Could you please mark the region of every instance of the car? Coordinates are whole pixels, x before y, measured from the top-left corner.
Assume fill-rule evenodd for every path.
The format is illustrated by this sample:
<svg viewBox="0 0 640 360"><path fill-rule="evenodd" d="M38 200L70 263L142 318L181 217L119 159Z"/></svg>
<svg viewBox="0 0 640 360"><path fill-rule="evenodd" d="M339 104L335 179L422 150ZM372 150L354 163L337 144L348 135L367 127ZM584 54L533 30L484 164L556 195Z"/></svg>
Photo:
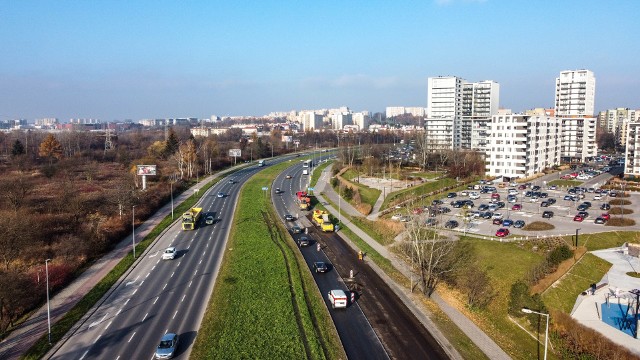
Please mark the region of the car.
<svg viewBox="0 0 640 360"><path fill-rule="evenodd" d="M607 203L605 203L601 205L600 209L603 210L609 210L611 209L611 205Z"/></svg>
<svg viewBox="0 0 640 360"><path fill-rule="evenodd" d="M549 199L545 200L547 203L551 205L556 203L556 200L553 198L547 198Z"/></svg>
<svg viewBox="0 0 640 360"><path fill-rule="evenodd" d="M294 217L290 214L286 214L284 217L285 220L288 221L293 221L294 219Z"/></svg>
<svg viewBox="0 0 640 360"><path fill-rule="evenodd" d="M475 200L475 199L479 199L480 197L480 196L477 192L473 192L469 194L469 198Z"/></svg>
<svg viewBox="0 0 640 360"><path fill-rule="evenodd" d="M493 193L491 196L492 199L500 199L500 194L496 193Z"/></svg>
<svg viewBox="0 0 640 360"><path fill-rule="evenodd" d="M276 194L281 194L282 192L280 188L276 188L275 191Z"/></svg>
<svg viewBox="0 0 640 360"><path fill-rule="evenodd" d="M509 235L509 230L505 228L501 228L496 231L496 236L499 237L505 237Z"/></svg>
<svg viewBox="0 0 640 360"><path fill-rule="evenodd" d="M324 262L323 262L319 261L321 262L314 262L313 265L314 271L317 273L325 273L329 270L328 265Z"/></svg>
<svg viewBox="0 0 640 360"><path fill-rule="evenodd" d="M542 218L552 218L554 216L554 212L552 211L544 211L542 214Z"/></svg>
<svg viewBox="0 0 640 360"><path fill-rule="evenodd" d="M502 219L503 217L504 216L500 213L493 213L492 218L495 219Z"/></svg>
<svg viewBox="0 0 640 360"><path fill-rule="evenodd" d="M494 211L498 209L498 208L497 204L491 204L488 206L488 210L490 211Z"/></svg>
<svg viewBox="0 0 640 360"><path fill-rule="evenodd" d="M484 219L491 219L493 215L493 212L487 211L488 212L484 212L480 214L480 217Z"/></svg>
<svg viewBox="0 0 640 360"><path fill-rule="evenodd" d="M443 204L443 201L439 199L434 200L432 201L432 205L435 206Z"/></svg>
<svg viewBox="0 0 640 360"><path fill-rule="evenodd" d="M585 218L579 215L575 215L573 219L573 221L580 222L582 222L584 219Z"/></svg>
<svg viewBox="0 0 640 360"><path fill-rule="evenodd" d="M540 203L540 207L546 207L550 206L549 202L547 201L543 201Z"/></svg>
<svg viewBox="0 0 640 360"><path fill-rule="evenodd" d="M460 192L460 195L463 196L468 196L469 194L469 192L465 190L464 190Z"/></svg>
<svg viewBox="0 0 640 360"><path fill-rule="evenodd" d="M611 197L617 197L617 193L614 191L610 191L608 195Z"/></svg>
<svg viewBox="0 0 640 360"><path fill-rule="evenodd" d="M464 204L464 203L460 201L456 201L451 204L453 208L461 208Z"/></svg>
<svg viewBox="0 0 640 360"><path fill-rule="evenodd" d="M492 224L495 225L502 225L503 220L499 218L495 218L492 220Z"/></svg>
<svg viewBox="0 0 640 360"><path fill-rule="evenodd" d="M573 196L571 195L565 195L563 199L563 200L568 201L573 201Z"/></svg>
<svg viewBox="0 0 640 360"><path fill-rule="evenodd" d="M292 175L288 174L286 175L286 179L292 179Z"/></svg>
<svg viewBox="0 0 640 360"><path fill-rule="evenodd" d="M581 203L587 206L589 209L592 205L592 203L588 201L584 201L586 202Z"/></svg>
<svg viewBox="0 0 640 360"><path fill-rule="evenodd" d="M212 225L214 222L215 221L213 216L211 215L209 215L205 217L205 223L208 225Z"/></svg>
<svg viewBox="0 0 640 360"><path fill-rule="evenodd" d="M403 216L399 219L401 223L402 222L408 222L412 219L411 218L410 216Z"/></svg>
<svg viewBox="0 0 640 360"><path fill-rule="evenodd" d="M291 229L291 230L293 234L298 234L303 232L301 231L303 231L301 227L297 226L293 226Z"/></svg>
<svg viewBox="0 0 640 360"><path fill-rule="evenodd" d="M177 251L176 247L169 247L165 249L162 255L162 259L165 260L171 260L175 259L177 255Z"/></svg>
<svg viewBox="0 0 640 360"><path fill-rule="evenodd" d="M235 184L235 180L232 178L228 180L228 183L231 184Z"/></svg>
<svg viewBox="0 0 640 360"><path fill-rule="evenodd" d="M429 226L433 226L437 225L438 222L436 218L432 217L430 217L425 221L425 225Z"/></svg>
<svg viewBox="0 0 640 360"><path fill-rule="evenodd" d="M441 207L439 209L440 214L441 213L447 213L451 212L451 209L445 206Z"/></svg>
<svg viewBox="0 0 640 360"><path fill-rule="evenodd" d="M582 218L587 218L589 216L588 212L584 211L580 211L576 214L578 215L584 217Z"/></svg>
<svg viewBox="0 0 640 360"><path fill-rule="evenodd" d="M555 185L551 185L549 188L549 190L557 190L557 186Z"/></svg>
<svg viewBox="0 0 640 360"><path fill-rule="evenodd" d="M459 226L459 223L457 221L453 220L450 220L446 222L444 227L447 229L453 229Z"/></svg>
<svg viewBox="0 0 640 360"><path fill-rule="evenodd" d="M606 222L606 220L605 219L601 217L597 217L594 221L595 224L605 224Z"/></svg>
<svg viewBox="0 0 640 360"><path fill-rule="evenodd" d="M532 187L532 191L538 191L542 188L541 187L537 185Z"/></svg>
<svg viewBox="0 0 640 360"><path fill-rule="evenodd" d="M600 200L602 199L602 195L598 194L596 194L595 196L594 194L593 200L595 201Z"/></svg>
<svg viewBox="0 0 640 360"><path fill-rule="evenodd" d="M478 208L479 211L484 211L488 210L489 206L490 205L485 204L481 204Z"/></svg>
<svg viewBox="0 0 640 360"><path fill-rule="evenodd" d="M412 214L414 215L418 215L423 213L424 209L422 208L416 208L412 209Z"/></svg>
<svg viewBox="0 0 640 360"><path fill-rule="evenodd" d="M539 197L537 196L534 196L530 197L529 201L531 202L535 202L539 201Z"/></svg>
<svg viewBox="0 0 640 360"><path fill-rule="evenodd" d="M176 353L179 343L179 338L177 334L173 333L166 333L161 339L159 344L156 349L155 356L156 359L168 359L174 357Z"/></svg>
<svg viewBox="0 0 640 360"><path fill-rule="evenodd" d="M305 236L301 236L298 240L298 245L301 247L305 246L309 246L310 244L310 240L309 238Z"/></svg>
<svg viewBox="0 0 640 360"><path fill-rule="evenodd" d="M513 225L514 228L521 228L525 226L525 221L521 220L516 220Z"/></svg>
<svg viewBox="0 0 640 360"><path fill-rule="evenodd" d="M447 194L447 198L454 198L458 195L454 192L449 193Z"/></svg>
<svg viewBox="0 0 640 360"><path fill-rule="evenodd" d="M397 221L401 219L402 217L402 215L400 214L394 214L391 218L391 220Z"/></svg>
<svg viewBox="0 0 640 360"><path fill-rule="evenodd" d="M505 219L504 221L503 219L502 226L507 227L508 227L512 226L514 222L512 221L514 220L509 219Z"/></svg>
<svg viewBox="0 0 640 360"><path fill-rule="evenodd" d="M509 189L508 192L509 195L517 195L519 193L517 189Z"/></svg>
<svg viewBox="0 0 640 360"><path fill-rule="evenodd" d="M224 198L225 194L221 192L218 192L217 195L218 198Z"/></svg>
<svg viewBox="0 0 640 360"><path fill-rule="evenodd" d="M498 209L503 208L507 205L504 202L500 201L499 201L495 203L498 208Z"/></svg>
<svg viewBox="0 0 640 360"><path fill-rule="evenodd" d="M544 199L548 198L548 193L544 192L541 192L538 196L541 198L546 198Z"/></svg>
<svg viewBox="0 0 640 360"><path fill-rule="evenodd" d="M606 221L610 220L610 214L608 213L603 213L599 216L602 218L606 220Z"/></svg>
<svg viewBox="0 0 640 360"><path fill-rule="evenodd" d="M514 204L511 209L512 210L517 211L522 210L522 205L520 204Z"/></svg>
<svg viewBox="0 0 640 360"><path fill-rule="evenodd" d="M506 200L510 203L516 203L517 201L517 197L510 197Z"/></svg>
<svg viewBox="0 0 640 360"><path fill-rule="evenodd" d="M588 209L589 207L585 204L580 204L579 206L578 204L577 210L580 211L584 211Z"/></svg>
<svg viewBox="0 0 640 360"><path fill-rule="evenodd" d="M526 185L522 184L523 185L519 185L517 189L520 190L524 190L528 187Z"/></svg>

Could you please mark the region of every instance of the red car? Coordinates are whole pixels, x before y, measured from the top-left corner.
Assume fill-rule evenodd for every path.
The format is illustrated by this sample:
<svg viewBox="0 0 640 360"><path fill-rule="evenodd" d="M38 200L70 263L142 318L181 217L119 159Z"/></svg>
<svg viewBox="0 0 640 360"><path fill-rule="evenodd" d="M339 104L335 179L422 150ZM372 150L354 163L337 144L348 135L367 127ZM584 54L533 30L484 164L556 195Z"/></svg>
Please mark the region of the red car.
<svg viewBox="0 0 640 360"><path fill-rule="evenodd" d="M500 195L497 193L493 193L491 196L492 199L500 199Z"/></svg>
<svg viewBox="0 0 640 360"><path fill-rule="evenodd" d="M415 208L412 210L412 214L417 215L421 214L423 211L423 209L421 208Z"/></svg>
<svg viewBox="0 0 640 360"><path fill-rule="evenodd" d="M502 225L502 220L497 218L495 219L493 219L492 223L495 225Z"/></svg>
<svg viewBox="0 0 640 360"><path fill-rule="evenodd" d="M579 215L576 215L573 220L574 221L578 222L582 222L584 219L585 218Z"/></svg>
<svg viewBox="0 0 640 360"><path fill-rule="evenodd" d="M524 190L526 189L526 185L519 185L518 188L520 190Z"/></svg>
<svg viewBox="0 0 640 360"><path fill-rule="evenodd" d="M501 228L496 231L496 236L499 237L505 237L509 235L509 230L505 228Z"/></svg>
<svg viewBox="0 0 640 360"><path fill-rule="evenodd" d="M607 221L610 220L610 214L608 213L604 213L599 216L601 217Z"/></svg>
<svg viewBox="0 0 640 360"><path fill-rule="evenodd" d="M522 209L522 208L521 204L515 204L512 206L512 210L517 211Z"/></svg>

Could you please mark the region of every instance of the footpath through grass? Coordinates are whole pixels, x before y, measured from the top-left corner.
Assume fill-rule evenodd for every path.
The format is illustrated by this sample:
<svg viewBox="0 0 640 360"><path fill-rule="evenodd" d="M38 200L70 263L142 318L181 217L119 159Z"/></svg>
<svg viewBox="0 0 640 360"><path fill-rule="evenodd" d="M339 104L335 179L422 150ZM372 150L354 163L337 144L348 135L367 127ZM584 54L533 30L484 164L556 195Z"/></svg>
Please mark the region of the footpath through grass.
<svg viewBox="0 0 640 360"><path fill-rule="evenodd" d="M457 183L455 179L447 178L443 178L435 181L431 181L412 187L400 190L387 195L381 207L381 210L387 209L390 204L408 199L413 198L433 192L438 191L444 188L452 186Z"/></svg>
<svg viewBox="0 0 640 360"><path fill-rule="evenodd" d="M260 359L291 358L324 359L345 358L341 344L322 298L304 261L278 218L271 210L270 200L260 188L270 185L274 176L291 164L285 163L265 170L252 177L243 188L236 209L233 226L217 282L194 347L191 357L197 359L255 358Z"/></svg>
<svg viewBox="0 0 640 360"><path fill-rule="evenodd" d="M372 209L382 192L383 191L363 185L358 182L353 180L358 178L358 174L354 169L350 169L341 175L344 179L348 180L351 185L357 188L362 202L369 205ZM357 205L352 200L348 201L353 205Z"/></svg>

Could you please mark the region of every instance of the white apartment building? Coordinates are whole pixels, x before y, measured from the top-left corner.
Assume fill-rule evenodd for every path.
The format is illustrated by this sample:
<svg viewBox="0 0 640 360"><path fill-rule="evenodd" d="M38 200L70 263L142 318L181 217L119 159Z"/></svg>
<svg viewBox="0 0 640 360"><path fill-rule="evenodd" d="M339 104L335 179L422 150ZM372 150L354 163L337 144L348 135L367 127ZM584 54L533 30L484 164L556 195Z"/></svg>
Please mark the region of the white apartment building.
<svg viewBox="0 0 640 360"><path fill-rule="evenodd" d="M636 121L634 122L629 122L627 128L625 158L625 163L624 174L627 176L640 176L640 121Z"/></svg>
<svg viewBox="0 0 640 360"><path fill-rule="evenodd" d="M505 180L528 177L560 163L561 150L560 145L562 128L560 123L555 117L545 116L531 116L519 114L501 114L492 116L490 127L490 135L486 155L487 175L506 178Z"/></svg>
<svg viewBox="0 0 640 360"><path fill-rule="evenodd" d="M354 125L357 126L359 131L363 131L368 129L370 124L370 118L369 113L368 111L364 111L362 112L357 112L352 114L352 120Z"/></svg>
<svg viewBox="0 0 640 360"><path fill-rule="evenodd" d="M299 116L302 127L302 131L312 131L322 129L323 125L323 114L317 114L313 111L302 111Z"/></svg>
<svg viewBox="0 0 640 360"><path fill-rule="evenodd" d="M593 116L595 103L595 88L596 80L593 72L589 70L560 71L560 76L556 78L555 101L555 114L557 117L570 116Z"/></svg>
<svg viewBox="0 0 640 360"><path fill-rule="evenodd" d="M414 116L420 117L424 117L426 113L426 109L423 107L406 107L405 109L405 113Z"/></svg>
<svg viewBox="0 0 640 360"><path fill-rule="evenodd" d="M468 116L489 118L498 113L499 103L499 91L500 87L498 83L490 80L485 80L485 81L469 83L463 83L462 104L462 117Z"/></svg>
<svg viewBox="0 0 640 360"><path fill-rule="evenodd" d="M385 112L386 118L389 118L404 115L405 113L405 107L395 106L397 107L386 107L386 111Z"/></svg>
<svg viewBox="0 0 640 360"><path fill-rule="evenodd" d="M628 124L632 122L636 122L640 121L640 110L635 110L627 108L617 108L615 109L610 109L605 111L601 111L598 116L598 127L608 132L612 133L616 136L616 140L621 144L626 144L627 128Z"/></svg>
<svg viewBox="0 0 640 360"><path fill-rule="evenodd" d="M345 125L353 125L352 117L352 113L350 112L338 112L340 113L335 113L331 116L332 120L333 129L337 130L341 130L343 129Z"/></svg>
<svg viewBox="0 0 640 360"><path fill-rule="evenodd" d="M563 117L559 119L562 125L562 158L566 161L573 161L584 162L597 155L596 130L597 118L592 116L590 117Z"/></svg>
<svg viewBox="0 0 640 360"><path fill-rule="evenodd" d="M445 117L452 118L458 117L462 115L462 95L463 83L467 82L461 78L454 76L442 76L438 77L428 77L428 89L427 108L429 109L428 118L441 118Z"/></svg>
<svg viewBox="0 0 640 360"><path fill-rule="evenodd" d="M444 150L453 148L454 140L454 118L438 117L440 118L424 118L424 127L428 144L429 147L434 150Z"/></svg>

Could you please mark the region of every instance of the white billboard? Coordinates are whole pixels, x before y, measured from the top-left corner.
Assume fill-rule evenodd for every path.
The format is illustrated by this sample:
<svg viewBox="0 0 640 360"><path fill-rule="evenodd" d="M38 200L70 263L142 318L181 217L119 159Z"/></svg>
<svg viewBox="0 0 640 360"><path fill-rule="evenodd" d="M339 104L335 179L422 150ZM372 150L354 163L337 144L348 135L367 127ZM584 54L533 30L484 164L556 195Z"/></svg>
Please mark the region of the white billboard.
<svg viewBox="0 0 640 360"><path fill-rule="evenodd" d="M229 149L229 151L228 153L230 157L241 157L241 149Z"/></svg>
<svg viewBox="0 0 640 360"><path fill-rule="evenodd" d="M146 175L157 175L157 170L156 165L137 165L137 175L141 175L139 176Z"/></svg>
<svg viewBox="0 0 640 360"><path fill-rule="evenodd" d="M293 138L292 136L287 135L283 135L282 137L282 141L287 142L292 142Z"/></svg>

